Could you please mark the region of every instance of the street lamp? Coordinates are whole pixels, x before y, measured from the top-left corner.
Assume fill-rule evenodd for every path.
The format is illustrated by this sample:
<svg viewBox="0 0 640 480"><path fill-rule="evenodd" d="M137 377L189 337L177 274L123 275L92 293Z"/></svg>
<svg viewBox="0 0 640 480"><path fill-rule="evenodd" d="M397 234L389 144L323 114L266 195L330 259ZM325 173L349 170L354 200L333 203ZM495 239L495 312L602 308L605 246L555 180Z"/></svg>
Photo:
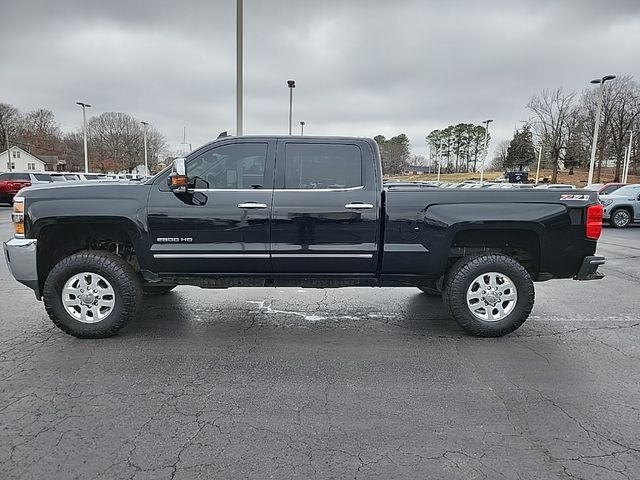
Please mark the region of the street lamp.
<svg viewBox="0 0 640 480"><path fill-rule="evenodd" d="M603 98L603 88L606 81L615 79L616 75L607 75L601 78L592 80L590 83L600 85L598 93L597 111L596 114L594 132L592 144L589 173L587 186L588 185L592 184L593 179L597 142Z"/></svg>
<svg viewBox="0 0 640 480"><path fill-rule="evenodd" d="M243 136L243 0L236 0L237 13L236 20L236 113L237 117L236 134L238 136Z"/></svg>
<svg viewBox="0 0 640 480"><path fill-rule="evenodd" d="M88 157L87 142L86 114L86 108L90 108L92 106L85 102L76 102L76 104L82 107L83 119L84 146L84 153L85 173L89 173Z"/></svg>
<svg viewBox="0 0 640 480"><path fill-rule="evenodd" d="M543 144L541 141L539 148L539 153L538 157L536 173L535 184L538 184L539 182L539 176L541 161L543 145Z"/></svg>
<svg viewBox="0 0 640 480"><path fill-rule="evenodd" d="M293 90L295 87L295 81L293 80L288 80L287 83L290 91L289 106L289 134L291 137L292 133L292 108L293 94Z"/></svg>
<svg viewBox="0 0 640 480"><path fill-rule="evenodd" d="M147 128L149 124L144 121L139 122L143 125L143 130L144 152L145 175L149 175L148 161L147 144Z"/></svg>
<svg viewBox="0 0 640 480"><path fill-rule="evenodd" d="M301 136L305 135L304 134L304 129L305 123L304 121L300 121L301 131Z"/></svg>
<svg viewBox="0 0 640 480"><path fill-rule="evenodd" d="M485 185L484 184L484 175L486 159L488 151L488 131L489 123L493 121L492 119L488 119L481 123L485 124L484 154L482 164L480 182L481 186Z"/></svg>
<svg viewBox="0 0 640 480"><path fill-rule="evenodd" d="M630 134L628 149L627 147L627 153L625 157L625 161L623 167L622 183L627 183L628 179L628 175L630 166L633 135L636 130L634 129L630 129L626 131Z"/></svg>

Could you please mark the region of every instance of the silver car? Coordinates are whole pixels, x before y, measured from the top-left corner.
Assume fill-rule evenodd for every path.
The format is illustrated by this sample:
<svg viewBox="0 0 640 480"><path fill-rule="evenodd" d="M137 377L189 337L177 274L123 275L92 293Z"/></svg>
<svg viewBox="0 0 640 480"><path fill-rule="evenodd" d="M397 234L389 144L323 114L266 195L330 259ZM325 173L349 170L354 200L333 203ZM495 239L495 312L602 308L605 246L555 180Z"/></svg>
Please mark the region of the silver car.
<svg viewBox="0 0 640 480"><path fill-rule="evenodd" d="M624 228L635 222L640 222L640 184L633 184L622 187L610 194L599 198L600 202L604 207L603 220L609 221L610 225L617 228Z"/></svg>

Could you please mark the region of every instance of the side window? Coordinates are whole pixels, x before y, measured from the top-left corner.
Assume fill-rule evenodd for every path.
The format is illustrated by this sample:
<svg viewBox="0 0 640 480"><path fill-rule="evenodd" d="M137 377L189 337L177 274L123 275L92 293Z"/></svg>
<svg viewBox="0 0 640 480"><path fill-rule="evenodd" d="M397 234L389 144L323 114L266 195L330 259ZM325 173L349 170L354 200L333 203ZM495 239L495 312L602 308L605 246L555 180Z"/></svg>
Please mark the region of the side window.
<svg viewBox="0 0 640 480"><path fill-rule="evenodd" d="M362 186L362 157L360 149L354 145L322 144L297 144L287 143L285 154L285 176L284 189L337 189Z"/></svg>
<svg viewBox="0 0 640 480"><path fill-rule="evenodd" d="M8 181L10 179L10 175L12 174L7 173L4 173L0 174L0 181Z"/></svg>
<svg viewBox="0 0 640 480"><path fill-rule="evenodd" d="M23 173L15 173L12 178L13 180L30 181L30 177L29 174Z"/></svg>
<svg viewBox="0 0 640 480"><path fill-rule="evenodd" d="M188 163L188 175L192 180L197 177L208 182L210 189L249 189L263 186L264 182L267 147L267 143L243 143L219 146L204 153Z"/></svg>

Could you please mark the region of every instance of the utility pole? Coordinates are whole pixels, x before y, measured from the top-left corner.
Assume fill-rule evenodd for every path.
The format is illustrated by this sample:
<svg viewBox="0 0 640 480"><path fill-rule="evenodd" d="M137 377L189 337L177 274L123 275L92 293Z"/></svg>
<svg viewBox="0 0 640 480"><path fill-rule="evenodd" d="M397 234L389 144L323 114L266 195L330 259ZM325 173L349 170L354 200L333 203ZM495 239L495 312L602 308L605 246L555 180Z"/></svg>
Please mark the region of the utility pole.
<svg viewBox="0 0 640 480"><path fill-rule="evenodd" d="M236 24L236 113L237 117L236 132L237 136L243 136L243 0L236 0L237 11Z"/></svg>
<svg viewBox="0 0 640 480"><path fill-rule="evenodd" d="M5 125L5 139L6 147L8 162L8 168L11 173L12 170L12 162L10 153L9 148L9 138L8 133Z"/></svg>
<svg viewBox="0 0 640 480"><path fill-rule="evenodd" d="M628 179L628 175L630 166L632 146L634 130L630 129L628 131L630 135L628 148L627 149L626 161L624 163L623 170L622 183L627 183Z"/></svg>
<svg viewBox="0 0 640 480"><path fill-rule="evenodd" d="M301 136L304 136L304 130L305 122L303 121L300 122L301 130Z"/></svg>
<svg viewBox="0 0 640 480"><path fill-rule="evenodd" d="M615 79L616 75L608 75L601 78L592 80L590 83L595 84L599 84L597 108L595 122L594 133L592 143L589 172L587 185L592 185L593 177L598 136L600 121L603 99L603 89L606 81Z"/></svg>
<svg viewBox="0 0 640 480"><path fill-rule="evenodd" d="M144 152L145 175L148 176L149 174L148 160L147 141L147 129L148 123L143 121L140 122L143 126L143 130Z"/></svg>
<svg viewBox="0 0 640 480"><path fill-rule="evenodd" d="M290 93L289 98L289 127L288 131L290 136L292 135L292 110L293 94L293 90L295 87L295 81L293 80L288 80L287 82L289 89Z"/></svg>
<svg viewBox="0 0 640 480"><path fill-rule="evenodd" d="M541 143L539 147L539 153L538 157L536 173L535 184L538 184L539 180L539 174L541 163L542 152L543 144Z"/></svg>
<svg viewBox="0 0 640 480"><path fill-rule="evenodd" d="M85 102L76 102L76 104L82 107L83 119L83 126L84 148L84 161L85 165L84 173L89 173L89 172L87 141L86 115L86 108L90 108L92 106Z"/></svg>
<svg viewBox="0 0 640 480"><path fill-rule="evenodd" d="M440 182L441 170L441 153L442 139L440 139L436 153L436 160L438 164L437 179L438 182Z"/></svg>
<svg viewBox="0 0 640 480"><path fill-rule="evenodd" d="M484 184L484 175L486 159L488 152L488 133L489 123L493 121L492 119L488 119L481 123L485 124L485 129L484 148L484 152L481 170L480 185L483 186Z"/></svg>

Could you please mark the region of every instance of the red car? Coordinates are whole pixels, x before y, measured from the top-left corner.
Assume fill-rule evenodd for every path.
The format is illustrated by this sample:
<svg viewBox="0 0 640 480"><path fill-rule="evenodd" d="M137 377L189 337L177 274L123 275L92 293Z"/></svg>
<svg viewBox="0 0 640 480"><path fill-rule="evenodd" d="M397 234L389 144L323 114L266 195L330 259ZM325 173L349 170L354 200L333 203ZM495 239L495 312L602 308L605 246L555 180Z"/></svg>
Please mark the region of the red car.
<svg viewBox="0 0 640 480"><path fill-rule="evenodd" d="M31 186L31 179L29 173L2 173L0 176L0 203L6 203L11 204L14 196L18 191L24 187Z"/></svg>
<svg viewBox="0 0 640 480"><path fill-rule="evenodd" d="M597 191L598 195L608 195L614 192L618 189L626 185L625 183L596 183L598 184L593 184L583 187L588 190Z"/></svg>

